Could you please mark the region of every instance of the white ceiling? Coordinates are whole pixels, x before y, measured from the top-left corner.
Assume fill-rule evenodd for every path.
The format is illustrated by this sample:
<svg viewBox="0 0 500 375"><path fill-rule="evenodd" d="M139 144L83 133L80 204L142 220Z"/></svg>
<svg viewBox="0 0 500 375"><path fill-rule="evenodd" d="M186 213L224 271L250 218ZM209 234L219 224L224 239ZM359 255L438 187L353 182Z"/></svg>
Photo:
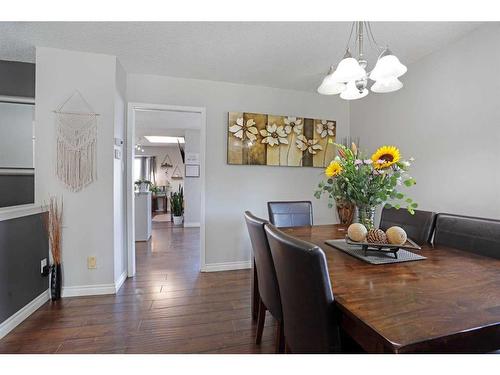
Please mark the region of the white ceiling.
<svg viewBox="0 0 500 375"><path fill-rule="evenodd" d="M95 22L72 23L64 22L0 22L0 59L34 62L36 46L43 46L111 54L118 56L127 72L153 74L231 82L301 90L314 90L322 74L342 57L351 25L345 22L232 22L228 23L208 22ZM388 44L403 63L409 64L461 37L481 24L471 22L373 22L372 28L378 44Z"/></svg>
<svg viewBox="0 0 500 375"><path fill-rule="evenodd" d="M161 144L150 143L144 136L185 136L185 129L200 129L201 125L201 118L199 113L176 111L161 111L141 110L135 112L135 126L136 140L140 145L161 146Z"/></svg>

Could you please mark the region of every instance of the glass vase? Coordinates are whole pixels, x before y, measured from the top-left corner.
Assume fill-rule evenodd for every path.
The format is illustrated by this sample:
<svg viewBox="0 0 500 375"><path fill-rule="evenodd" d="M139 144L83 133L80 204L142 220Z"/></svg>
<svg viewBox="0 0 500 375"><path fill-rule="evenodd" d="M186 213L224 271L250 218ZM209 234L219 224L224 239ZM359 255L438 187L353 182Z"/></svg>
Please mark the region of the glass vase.
<svg viewBox="0 0 500 375"><path fill-rule="evenodd" d="M375 226L375 215L376 207L374 206L365 205L361 205L356 207L356 222L363 224L368 230L373 229Z"/></svg>

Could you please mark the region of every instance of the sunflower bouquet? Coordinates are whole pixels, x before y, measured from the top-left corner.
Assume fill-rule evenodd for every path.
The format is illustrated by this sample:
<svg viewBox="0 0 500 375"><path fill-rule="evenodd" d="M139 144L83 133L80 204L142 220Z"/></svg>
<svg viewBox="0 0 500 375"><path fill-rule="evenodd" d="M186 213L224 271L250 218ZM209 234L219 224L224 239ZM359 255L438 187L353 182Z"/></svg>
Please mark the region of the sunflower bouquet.
<svg viewBox="0 0 500 375"><path fill-rule="evenodd" d="M400 190L400 186L410 187L417 182L407 173L413 159L402 160L399 149L393 146L383 146L377 149L369 158L357 149L356 144L352 143L351 147L336 144L338 154L325 170L326 180L320 182L314 194L316 198L320 198L322 194L329 194L329 207L333 207L334 203L339 201L351 203L357 207L359 221L365 224L369 227L373 227L375 208L381 204L398 209L405 205L410 214L414 214L414 210L419 205L411 199L405 196Z"/></svg>

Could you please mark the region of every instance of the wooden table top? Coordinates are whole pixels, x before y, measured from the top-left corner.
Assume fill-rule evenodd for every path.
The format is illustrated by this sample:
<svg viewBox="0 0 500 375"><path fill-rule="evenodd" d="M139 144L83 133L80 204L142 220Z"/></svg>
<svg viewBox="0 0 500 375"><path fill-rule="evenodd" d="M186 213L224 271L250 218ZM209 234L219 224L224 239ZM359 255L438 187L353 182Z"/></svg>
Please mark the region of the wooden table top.
<svg viewBox="0 0 500 375"><path fill-rule="evenodd" d="M346 228L339 225L321 225L308 227L280 228L285 232L297 238L311 242L321 247L326 255L333 292L343 317L342 325L355 340L368 352L486 352L500 349L500 260L480 256L449 248L424 246L418 253L425 256L426 260L392 264L374 265L359 260L324 243L328 239L345 238Z"/></svg>

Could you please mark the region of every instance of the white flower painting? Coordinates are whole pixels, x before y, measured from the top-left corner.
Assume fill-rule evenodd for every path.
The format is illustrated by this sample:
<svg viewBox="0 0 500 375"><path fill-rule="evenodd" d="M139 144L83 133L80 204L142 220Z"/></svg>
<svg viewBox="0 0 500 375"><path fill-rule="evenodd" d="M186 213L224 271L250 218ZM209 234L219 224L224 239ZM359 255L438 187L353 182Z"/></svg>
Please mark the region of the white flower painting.
<svg viewBox="0 0 500 375"><path fill-rule="evenodd" d="M273 146L281 144L288 144L287 134L286 133L283 126L278 126L275 124L268 124L265 129L261 130L260 133L263 136L262 143L267 144L272 147Z"/></svg>
<svg viewBox="0 0 500 375"><path fill-rule="evenodd" d="M304 126L301 118L291 117L285 117L284 120L285 125L284 128L286 134L290 134L293 131L296 135L302 134L303 130L303 126Z"/></svg>
<svg viewBox="0 0 500 375"><path fill-rule="evenodd" d="M322 150L322 146L317 143L320 142L316 139L307 139L304 135L300 135L297 137L296 144L297 148L298 148L302 151L306 151L313 155L315 155L316 154L318 150Z"/></svg>
<svg viewBox="0 0 500 375"><path fill-rule="evenodd" d="M235 124L229 127L229 131L236 137L242 140L248 139L253 142L257 139L258 130L255 126L256 124L254 120L250 119L245 123L243 117L237 118L237 119Z"/></svg>
<svg viewBox="0 0 500 375"><path fill-rule="evenodd" d="M317 119L295 116L289 116L243 112L229 112L227 128L227 164L243 165L291 166L298 167L313 167L322 168L326 167L336 154L335 140L336 136L336 120Z"/></svg>
<svg viewBox="0 0 500 375"><path fill-rule="evenodd" d="M316 125L316 130L317 132L320 136L322 138L329 136L331 137L335 135L335 123L331 121L325 120L321 120L321 122Z"/></svg>

